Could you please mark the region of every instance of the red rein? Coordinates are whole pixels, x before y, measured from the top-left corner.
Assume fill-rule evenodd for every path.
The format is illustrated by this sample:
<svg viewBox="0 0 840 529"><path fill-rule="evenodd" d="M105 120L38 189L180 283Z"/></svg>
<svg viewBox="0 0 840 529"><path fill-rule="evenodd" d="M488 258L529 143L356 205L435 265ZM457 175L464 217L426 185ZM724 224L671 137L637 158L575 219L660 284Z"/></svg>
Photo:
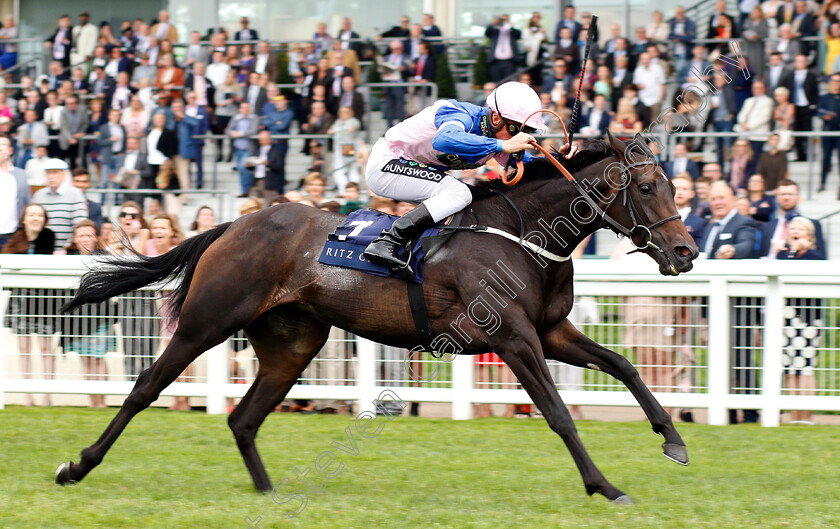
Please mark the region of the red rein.
<svg viewBox="0 0 840 529"><path fill-rule="evenodd" d="M530 145L537 150L544 156L549 159L567 180L572 181L573 177L566 168L561 165L559 161L544 148L537 143L536 140L531 140ZM521 179L524 173L524 165L522 161L517 161L516 165L517 169L515 175L509 179L507 172L503 172L501 177L502 181L505 185L512 186L518 183ZM563 120L557 113L549 109L540 109L528 116L523 122L524 123L534 115L541 113L550 113L558 119L562 126L567 144L569 141L569 135Z"/></svg>

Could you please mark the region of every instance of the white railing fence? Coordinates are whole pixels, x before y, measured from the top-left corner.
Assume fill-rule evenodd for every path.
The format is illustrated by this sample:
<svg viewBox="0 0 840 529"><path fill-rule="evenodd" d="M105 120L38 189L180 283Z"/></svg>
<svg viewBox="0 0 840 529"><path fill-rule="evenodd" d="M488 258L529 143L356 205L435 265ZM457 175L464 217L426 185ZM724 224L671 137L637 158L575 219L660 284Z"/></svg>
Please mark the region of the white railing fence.
<svg viewBox="0 0 840 529"><path fill-rule="evenodd" d="M697 261L694 271L675 278L661 277L654 262L595 260L576 261L576 307L571 318L589 337L632 360L664 407L708 409L709 424L727 424L729 409L759 409L764 426L778 426L782 410L840 410L840 266L830 261ZM167 322L160 317L156 291L139 291L74 315L58 315L57 307L71 296L81 274L92 263L87 257L2 255L0 259L0 308L4 317L0 332L0 409L6 400L19 401L21 394L50 394L54 403L80 403L80 396L94 394L125 396L131 391L134 377L166 346ZM373 402L384 389L395 389L403 401L451 403L453 419L471 419L474 403L531 404L507 368L491 357L456 356L449 361L432 359L429 355L408 356L408 351L384 346L335 328L326 346L287 396L291 399L358 401L359 410L373 410ZM225 413L228 398L242 398L254 376L256 360L241 334L205 353L184 376L161 395L198 397L211 413ZM548 362L563 400L570 405L637 406L636 402L621 384L603 373Z"/></svg>

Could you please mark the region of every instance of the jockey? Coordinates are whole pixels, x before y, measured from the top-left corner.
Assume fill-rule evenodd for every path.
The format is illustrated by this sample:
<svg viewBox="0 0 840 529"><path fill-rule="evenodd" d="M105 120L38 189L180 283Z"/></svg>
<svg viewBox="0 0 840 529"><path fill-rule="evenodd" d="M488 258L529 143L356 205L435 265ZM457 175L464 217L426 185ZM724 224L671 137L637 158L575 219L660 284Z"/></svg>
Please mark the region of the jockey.
<svg viewBox="0 0 840 529"><path fill-rule="evenodd" d="M396 220L391 228L384 232L365 249L364 256L372 262L386 265L409 276L413 273L408 264L397 255L398 250L435 223L463 209L472 202L470 187L445 172L480 167L493 157L505 168L510 154L524 151L532 140L534 131L546 132L547 128L539 114L529 115L541 109L540 98L530 86L517 82L508 82L499 86L487 97L487 108L453 100L439 100L416 115L392 127L373 145L366 168L366 180L371 191L375 194L401 201L422 201L418 207ZM576 151L566 144L560 150L569 159Z"/></svg>

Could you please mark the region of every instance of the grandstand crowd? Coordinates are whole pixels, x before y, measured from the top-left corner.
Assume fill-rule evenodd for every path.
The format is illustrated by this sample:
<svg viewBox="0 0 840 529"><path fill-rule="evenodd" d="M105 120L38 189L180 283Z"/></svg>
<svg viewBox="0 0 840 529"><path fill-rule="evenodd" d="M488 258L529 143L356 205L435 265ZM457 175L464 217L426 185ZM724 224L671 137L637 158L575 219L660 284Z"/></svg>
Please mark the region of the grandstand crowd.
<svg viewBox="0 0 840 529"><path fill-rule="evenodd" d="M309 41L278 45L262 39L243 17L238 28L198 28L181 35L165 10L154 21L124 20L117 29L86 14L60 17L54 32L43 37L47 73L38 77L7 75L0 90L0 245L6 253L95 253L160 255L187 237L176 216L189 194L176 191L209 187L204 163L234 163L244 215L278 202L292 201L343 213L369 206L398 215L413 206L370 195L361 179L367 152L365 133L376 135L365 116L381 104L359 91L372 78L396 85L381 90L382 116L389 127L432 103L430 85L438 81L449 45L430 14L414 24L407 16L383 34L359 36L348 17L332 35L321 22ZM547 29L536 11L522 27L514 27L508 14L493 18L475 72L478 105L501 82L514 79L534 87L544 104L569 122L576 93L580 92L581 111L576 130L587 138L611 133L624 140L639 132L673 133L675 120L661 120L663 113L682 117L682 131L737 132L739 137L714 137L715 161L705 162L703 138L677 141L672 153L652 141L651 150L678 187L678 206L685 221L690 213L698 241L721 236L720 222L733 212L753 219L750 257L796 257L801 250L825 252L818 225L810 224L811 245L791 247L787 227L798 215L798 184L790 179L789 165L812 156L800 131L840 131L840 1L741 1L737 12L727 12L727 2L720 0L708 20L692 20L681 5L669 21L657 10L645 26L627 29L616 23L596 31L582 86L578 86L592 14L567 6L555 27ZM16 21L7 16L0 31L0 66L7 71L17 64ZM840 160L840 136L821 138L821 191L825 191L834 151ZM305 137L302 153L309 167L305 174L286 175L290 138ZM119 219L105 219L96 188L120 189ZM154 344L137 342L129 352L144 362L126 364L126 374L137 375L152 357ZM456 172L466 182L497 177L502 169L492 163L481 169ZM197 234L215 224L213 211L200 209L191 230ZM119 310L152 313L151 299L142 299ZM142 328L131 334L150 337L161 329ZM721 245L710 242L700 248L717 254ZM23 322L20 331L47 332ZM562 130L556 119L548 121L552 133ZM714 187L720 179L728 184L730 192Z"/></svg>

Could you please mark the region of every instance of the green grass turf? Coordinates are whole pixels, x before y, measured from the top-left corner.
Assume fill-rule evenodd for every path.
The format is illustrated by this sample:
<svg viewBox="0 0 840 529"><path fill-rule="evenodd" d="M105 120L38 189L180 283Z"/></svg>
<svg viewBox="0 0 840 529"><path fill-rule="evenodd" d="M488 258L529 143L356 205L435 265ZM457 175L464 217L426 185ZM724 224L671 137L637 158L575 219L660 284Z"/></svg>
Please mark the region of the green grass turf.
<svg viewBox="0 0 840 529"><path fill-rule="evenodd" d="M340 454L345 469L320 494L310 493L308 506L294 520L284 517L292 504L277 505L270 495L255 494L224 417L153 409L136 416L102 463L80 484L60 488L52 482L55 468L98 438L116 410L11 407L0 412L0 528L148 527L153 528L248 528L245 518L263 517L258 527L355 528L638 528L823 528L840 526L840 429L828 426L764 428L752 425L720 427L679 423L692 463L686 468L662 458L659 439L645 423L608 423L581 421L577 427L591 456L611 482L637 500L634 506L614 506L600 496L588 497L565 446L542 419L490 419L458 421L401 417L386 423L378 437L366 440L355 434L359 456ZM314 459L334 441L343 442L353 417L273 414L263 427L257 441L273 483L292 476L295 467L314 467Z"/></svg>

